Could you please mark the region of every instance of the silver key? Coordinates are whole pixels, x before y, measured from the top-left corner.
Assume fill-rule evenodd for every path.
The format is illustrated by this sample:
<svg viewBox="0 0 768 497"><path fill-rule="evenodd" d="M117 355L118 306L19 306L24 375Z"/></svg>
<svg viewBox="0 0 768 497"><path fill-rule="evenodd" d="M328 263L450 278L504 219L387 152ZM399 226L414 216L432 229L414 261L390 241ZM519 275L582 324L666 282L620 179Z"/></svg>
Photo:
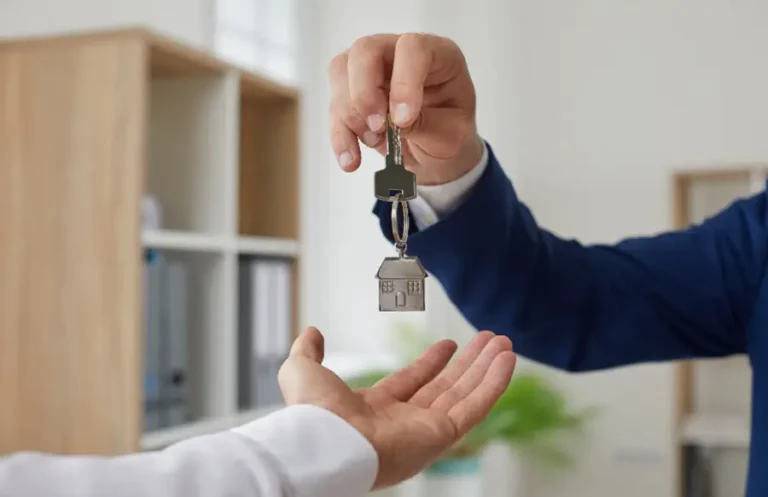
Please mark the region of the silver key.
<svg viewBox="0 0 768 497"><path fill-rule="evenodd" d="M385 161L385 168L375 173L374 182L375 195L379 200L392 201L395 196L399 194L401 200L410 200L416 198L416 177L414 173L405 169L402 155L400 133L399 129L391 122L391 118L387 115L387 153Z"/></svg>
<svg viewBox="0 0 768 497"><path fill-rule="evenodd" d="M405 256L409 227L408 201L397 198L392 205L392 229L398 256L385 258L380 267L376 276L379 281L379 311L425 311L425 280L428 275L418 257ZM398 205L403 207L403 232L402 237L398 230L397 215Z"/></svg>

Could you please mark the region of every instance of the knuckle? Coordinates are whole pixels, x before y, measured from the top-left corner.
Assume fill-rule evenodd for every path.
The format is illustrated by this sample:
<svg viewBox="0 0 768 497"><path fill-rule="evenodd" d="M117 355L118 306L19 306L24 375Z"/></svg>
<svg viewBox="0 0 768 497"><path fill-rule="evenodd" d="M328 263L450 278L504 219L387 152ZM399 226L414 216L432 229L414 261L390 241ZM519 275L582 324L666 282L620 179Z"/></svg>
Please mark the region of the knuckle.
<svg viewBox="0 0 768 497"><path fill-rule="evenodd" d="M418 33L407 33L402 35L398 39L397 44L410 53L429 51L431 44L431 40L429 35Z"/></svg>
<svg viewBox="0 0 768 497"><path fill-rule="evenodd" d="M328 65L328 74L332 77L344 74L346 72L347 66L348 56L346 51L337 55L332 58Z"/></svg>
<svg viewBox="0 0 768 497"><path fill-rule="evenodd" d="M446 377L442 377L437 380L437 386L438 386L437 390L440 392L447 392L453 387L453 383L450 379Z"/></svg>
<svg viewBox="0 0 768 497"><path fill-rule="evenodd" d="M374 109L378 106L379 92L377 88L366 87L358 90L353 97L353 100L356 106L362 110Z"/></svg>
<svg viewBox="0 0 768 497"><path fill-rule="evenodd" d="M454 405L460 401L462 397L461 389L454 385L454 386L446 390L442 396L444 401L449 405Z"/></svg>
<svg viewBox="0 0 768 497"><path fill-rule="evenodd" d="M335 98L330 101L329 107L329 116L332 126L335 121L343 121L345 116L347 112L348 105L344 102Z"/></svg>
<svg viewBox="0 0 768 497"><path fill-rule="evenodd" d="M366 127L364 121L356 110L348 106L341 111L340 115L343 122L351 129L356 132L361 131Z"/></svg>
<svg viewBox="0 0 768 497"><path fill-rule="evenodd" d="M344 141L347 135L346 130L342 128L342 126L336 125L332 126L331 133L331 137L334 143L340 143Z"/></svg>
<svg viewBox="0 0 768 497"><path fill-rule="evenodd" d="M350 52L354 53L354 57L364 57L376 53L378 50L379 44L373 36L365 36L356 40L351 47Z"/></svg>
<svg viewBox="0 0 768 497"><path fill-rule="evenodd" d="M338 126L335 126L331 131L331 140L333 148L338 152L346 148L347 144L347 140L348 134L345 130Z"/></svg>

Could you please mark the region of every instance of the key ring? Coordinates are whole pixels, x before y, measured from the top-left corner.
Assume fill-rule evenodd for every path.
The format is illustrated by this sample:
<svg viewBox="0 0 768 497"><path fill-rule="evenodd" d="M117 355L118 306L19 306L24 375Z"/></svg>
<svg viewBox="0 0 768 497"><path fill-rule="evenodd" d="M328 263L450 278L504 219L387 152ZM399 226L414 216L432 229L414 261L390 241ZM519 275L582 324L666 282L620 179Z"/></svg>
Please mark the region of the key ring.
<svg viewBox="0 0 768 497"><path fill-rule="evenodd" d="M408 202L404 200L401 200L401 193L399 193L392 197L391 198L392 205L391 212L391 218L392 232L395 242L395 246L400 256L403 257L406 249L409 230L409 209ZM403 216L403 233L401 235L398 229L398 220L397 216L398 212L398 206L402 206Z"/></svg>

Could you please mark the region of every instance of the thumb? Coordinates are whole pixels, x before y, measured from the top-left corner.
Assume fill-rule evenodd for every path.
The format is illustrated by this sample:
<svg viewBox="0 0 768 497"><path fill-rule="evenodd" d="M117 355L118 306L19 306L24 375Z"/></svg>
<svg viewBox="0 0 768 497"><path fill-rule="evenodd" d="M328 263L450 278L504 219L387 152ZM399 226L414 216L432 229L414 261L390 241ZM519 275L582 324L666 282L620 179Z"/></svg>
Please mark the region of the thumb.
<svg viewBox="0 0 768 497"><path fill-rule="evenodd" d="M317 363L322 363L324 356L324 337L316 327L308 327L304 332L299 335L292 345L290 352L290 356L294 357L299 356L305 357Z"/></svg>

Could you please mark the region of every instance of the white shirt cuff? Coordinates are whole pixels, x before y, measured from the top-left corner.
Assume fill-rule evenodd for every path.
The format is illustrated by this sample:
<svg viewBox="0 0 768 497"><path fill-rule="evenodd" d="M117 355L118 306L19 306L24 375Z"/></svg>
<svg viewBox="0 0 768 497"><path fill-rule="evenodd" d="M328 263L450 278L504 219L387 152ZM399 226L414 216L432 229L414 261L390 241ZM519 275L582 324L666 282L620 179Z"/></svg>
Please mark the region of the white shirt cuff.
<svg viewBox="0 0 768 497"><path fill-rule="evenodd" d="M454 211L462 204L484 172L489 160L489 151L487 146L484 142L482 158L476 166L461 177L451 182L440 185L418 185L418 197L409 201L409 208L418 229L423 230L434 224Z"/></svg>
<svg viewBox="0 0 768 497"><path fill-rule="evenodd" d="M327 410L311 405L295 405L280 410L258 420L232 430L254 440L269 453L282 468L291 488L288 494L297 497L353 497L366 495L373 487L378 471L378 458L375 450L368 440L344 420Z"/></svg>

